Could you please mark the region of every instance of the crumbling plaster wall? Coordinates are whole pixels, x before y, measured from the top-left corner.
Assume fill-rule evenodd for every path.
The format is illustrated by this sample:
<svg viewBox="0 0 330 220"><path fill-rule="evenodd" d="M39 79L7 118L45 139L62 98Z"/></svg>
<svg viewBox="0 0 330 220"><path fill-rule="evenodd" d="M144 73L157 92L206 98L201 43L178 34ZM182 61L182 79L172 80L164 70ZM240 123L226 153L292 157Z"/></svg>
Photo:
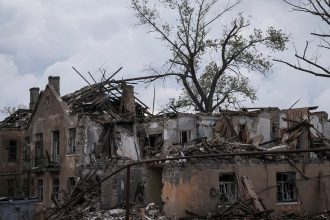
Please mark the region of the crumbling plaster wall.
<svg viewBox="0 0 330 220"><path fill-rule="evenodd" d="M124 202L125 202L126 190L126 168L112 177L103 182L101 186L101 197L102 207L105 209L110 209L116 207ZM145 181L146 173L144 166L134 166L130 168L130 200L133 201L137 187L139 183L143 185ZM104 175L107 176L116 171L120 168L132 162L132 161L122 158L118 159L113 159L112 163L106 171Z"/></svg>
<svg viewBox="0 0 330 220"><path fill-rule="evenodd" d="M120 136L116 144L117 144L117 155L122 157L126 157L132 160L139 160L140 158L140 152L138 139L135 124L133 124L130 129L128 129L119 125L116 126L116 131Z"/></svg>
<svg viewBox="0 0 330 220"><path fill-rule="evenodd" d="M12 128L0 128L0 146L1 150L0 159L1 163L0 164L0 174L13 173L19 173L22 171L22 167L24 148L24 131L20 129ZM27 179L25 175L17 176L0 176L0 196L7 196L8 188L8 184L7 179L16 179L17 181L15 187L15 195L23 195L23 187L22 183L23 179ZM9 160L9 144L11 140L15 140L17 145L16 160Z"/></svg>
<svg viewBox="0 0 330 220"><path fill-rule="evenodd" d="M208 138L212 138L214 137L213 128L217 121L218 121L218 117L214 116L202 115L198 115L197 122L197 129L196 134L197 138L201 138L204 137Z"/></svg>
<svg viewBox="0 0 330 220"><path fill-rule="evenodd" d="M314 114L310 115L310 123L312 124L315 129L311 128L310 129L311 134L317 137L318 136L317 134L318 132L323 133L323 126L321 121L318 115L312 115Z"/></svg>
<svg viewBox="0 0 330 220"><path fill-rule="evenodd" d="M262 113L255 117L238 115L232 117L232 119L233 127L237 134L239 134L241 125L245 125L248 132L248 135L249 139L256 137L261 135L263 138L263 142L265 142L270 141L271 131L271 125L270 114L266 112L262 112Z"/></svg>
<svg viewBox="0 0 330 220"><path fill-rule="evenodd" d="M236 173L239 177L248 176L252 182L255 190L267 209L273 209L277 215L285 211L297 211L302 205L306 215L321 212L326 209L325 204L326 204L324 194L320 189L320 182L318 179L320 172L323 172L325 188L326 193L329 194L330 190L329 186L330 182L329 175L330 175L329 162L325 163L307 164L297 164L297 167L310 179L304 179L297 170L287 163L269 164L244 164L240 165L216 163L206 164L170 164L165 167L163 173L163 185L162 198L164 202L164 209L166 216L174 219L182 217L187 217L186 210L206 216L208 212L216 212L219 201L219 174L228 173ZM286 172L293 171L297 173L297 178L296 183L298 191L298 201L291 203L277 203L276 190L276 172ZM240 190L243 186L240 184ZM217 193L210 193L212 191Z"/></svg>
<svg viewBox="0 0 330 220"><path fill-rule="evenodd" d="M181 145L180 140L180 133L183 131L191 131L191 140L204 137L211 138L213 137L213 127L217 121L217 117L213 116L194 114L179 114L174 118L168 118L164 116L163 118L156 118L151 121L146 123L145 128L148 135L158 134L162 134L163 138L163 151L166 152L171 149L171 146L176 145Z"/></svg>
<svg viewBox="0 0 330 220"><path fill-rule="evenodd" d="M83 166L83 167L91 165L91 164L95 159L94 155L93 154L94 149L99 142L101 140L99 140L103 130L103 126L99 123L98 123L93 120L88 116L84 115L79 115L81 116L75 116L77 121L76 132L76 142L77 146L76 153L76 158L78 163L77 166Z"/></svg>

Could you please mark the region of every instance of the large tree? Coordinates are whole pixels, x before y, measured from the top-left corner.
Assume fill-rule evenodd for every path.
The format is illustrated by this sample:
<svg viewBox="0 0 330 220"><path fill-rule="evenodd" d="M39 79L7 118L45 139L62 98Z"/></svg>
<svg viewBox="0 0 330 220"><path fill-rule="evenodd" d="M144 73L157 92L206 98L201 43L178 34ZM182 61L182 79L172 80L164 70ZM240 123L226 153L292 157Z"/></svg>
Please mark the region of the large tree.
<svg viewBox="0 0 330 220"><path fill-rule="evenodd" d="M289 62L285 60L276 59L274 60L285 64L293 68L316 76L325 77L330 77L330 66L328 60L322 62L322 59L320 59L320 55L325 52L329 55L330 49L330 0L306 0L296 1L298 0L290 1L284 0L293 10L293 11L305 13L318 18L323 22L316 28L320 29L316 32L312 32L311 35L318 38L319 41L317 46L312 51L310 47L311 42L307 41L302 53L296 51L295 56L297 60L296 63Z"/></svg>
<svg viewBox="0 0 330 220"><path fill-rule="evenodd" d="M164 42L171 52L171 56L161 68L149 67L154 73L154 79L171 76L175 77L182 86L183 92L178 100L171 102L176 107L182 107L193 106L197 111L209 113L222 108L237 107L242 99L247 98L252 101L256 99L255 90L250 86L249 81L242 73L242 69L247 69L265 74L269 72L272 65L269 55L262 53L266 51L284 51L287 38L282 32L271 27L265 31L250 28L250 22L239 13L229 24L225 24L224 16L240 3L240 0L233 1L229 0L225 3L221 0L132 0L132 7L138 20L139 24L146 26L150 32L154 32L157 38Z"/></svg>

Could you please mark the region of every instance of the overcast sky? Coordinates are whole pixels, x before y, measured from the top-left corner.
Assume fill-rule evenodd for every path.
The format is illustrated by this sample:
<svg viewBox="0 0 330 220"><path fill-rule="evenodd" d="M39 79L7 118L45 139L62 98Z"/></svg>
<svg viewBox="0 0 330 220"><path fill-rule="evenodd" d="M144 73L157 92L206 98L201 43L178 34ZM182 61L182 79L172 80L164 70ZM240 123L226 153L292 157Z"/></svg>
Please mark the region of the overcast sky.
<svg viewBox="0 0 330 220"><path fill-rule="evenodd" d="M29 105L29 88L36 87L44 89L49 75L57 75L61 77L61 96L76 90L87 84L70 68L74 66L86 76L89 70L99 80L101 76L97 71L100 66L106 69L109 75L120 67L124 69L115 77L124 78L146 75L143 71L144 67L151 63L162 64L168 57L168 53L164 45L147 32L142 26L137 26L128 0L58 0L54 1L32 0L0 0L0 7L0 108L22 104ZM247 106L277 106L281 108L289 108L296 100L300 99L296 107L316 105L320 106L319 110L324 110L330 112L330 103L328 98L330 94L330 79L319 78L293 70L284 65L275 63L272 74L266 77L256 73L248 73L251 82L257 90L258 99L254 104L246 103ZM306 39L313 40L309 33L319 29L320 21L304 15L291 12L289 7L279 0L244 0L237 9L229 15L233 17L239 12L252 16L251 20L254 27L264 28L271 26L281 29L288 34L298 49L302 50ZM156 98L158 107L165 105L169 98L177 96L180 92L175 83L164 81L156 84L157 91ZM141 87L136 88L139 98L148 105L152 107L153 84L148 88ZM294 51L292 43L288 43L288 51L273 55L278 58L293 60ZM323 58L329 57L329 54L323 54ZM1 120L5 115L0 115Z"/></svg>

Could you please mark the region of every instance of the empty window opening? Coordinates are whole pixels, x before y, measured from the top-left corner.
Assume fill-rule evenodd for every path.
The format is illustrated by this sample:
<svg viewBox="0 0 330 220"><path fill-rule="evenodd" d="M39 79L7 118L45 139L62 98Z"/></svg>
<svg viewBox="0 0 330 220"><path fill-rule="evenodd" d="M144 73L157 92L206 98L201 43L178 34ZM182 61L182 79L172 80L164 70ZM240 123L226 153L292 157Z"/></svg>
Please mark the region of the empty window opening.
<svg viewBox="0 0 330 220"><path fill-rule="evenodd" d="M67 182L67 191L70 195L71 194L76 184L75 177L68 177Z"/></svg>
<svg viewBox="0 0 330 220"><path fill-rule="evenodd" d="M26 137L25 140L24 150L24 154L23 158L26 160L29 160L30 158L30 138L28 137Z"/></svg>
<svg viewBox="0 0 330 220"><path fill-rule="evenodd" d="M247 143L248 139L248 132L245 124L240 124L239 137L239 138L242 143Z"/></svg>
<svg viewBox="0 0 330 220"><path fill-rule="evenodd" d="M234 173L231 173L227 174L221 174L219 175L219 179L220 199L220 204L231 204L235 202L238 198L238 187L235 174Z"/></svg>
<svg viewBox="0 0 330 220"><path fill-rule="evenodd" d="M161 147L163 143L162 134L150 134L152 135L148 135L150 136L146 138L146 145L150 147L151 148L155 148L157 149L161 148Z"/></svg>
<svg viewBox="0 0 330 220"><path fill-rule="evenodd" d="M76 143L75 145L76 139L76 129L74 128L70 128L69 131L68 146L67 153L70 154L74 154L76 149Z"/></svg>
<svg viewBox="0 0 330 220"><path fill-rule="evenodd" d="M191 139L191 131L181 131L180 136L180 140L181 144L184 144L190 141Z"/></svg>
<svg viewBox="0 0 330 220"><path fill-rule="evenodd" d="M294 172L285 172L283 173L278 173L276 174L277 186L277 202L294 202L297 200L295 183L296 177L296 173Z"/></svg>
<svg viewBox="0 0 330 220"><path fill-rule="evenodd" d="M37 133L35 139L36 137L35 144L35 166L41 166L43 162L43 134L41 133Z"/></svg>
<svg viewBox="0 0 330 220"><path fill-rule="evenodd" d="M275 133L276 131L276 126L275 122L272 122L272 133Z"/></svg>
<svg viewBox="0 0 330 220"><path fill-rule="evenodd" d="M59 131L53 131L52 134L52 162L56 164L58 164L59 160Z"/></svg>
<svg viewBox="0 0 330 220"><path fill-rule="evenodd" d="M10 161L15 161L17 158L17 144L16 140L10 140L9 143L8 159Z"/></svg>
<svg viewBox="0 0 330 220"><path fill-rule="evenodd" d="M58 201L58 197L60 186L60 182L58 178L53 178L52 194Z"/></svg>
<svg viewBox="0 0 330 220"><path fill-rule="evenodd" d="M43 201L43 181L44 180L41 179L37 180L37 193L38 201L41 202Z"/></svg>

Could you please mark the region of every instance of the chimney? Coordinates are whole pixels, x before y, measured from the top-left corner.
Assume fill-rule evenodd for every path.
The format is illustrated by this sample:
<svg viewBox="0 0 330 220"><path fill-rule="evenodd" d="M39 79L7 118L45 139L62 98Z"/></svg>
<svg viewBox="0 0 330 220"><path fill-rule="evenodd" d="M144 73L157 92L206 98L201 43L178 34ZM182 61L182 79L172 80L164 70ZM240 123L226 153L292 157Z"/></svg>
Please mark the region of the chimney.
<svg viewBox="0 0 330 220"><path fill-rule="evenodd" d="M60 94L60 77L58 76L49 76L48 79L48 83L52 85L55 89L59 96Z"/></svg>
<svg viewBox="0 0 330 220"><path fill-rule="evenodd" d="M30 93L30 98L29 109L32 110L33 110L37 102L39 95L39 89L38 87L34 87L29 89Z"/></svg>
<svg viewBox="0 0 330 220"><path fill-rule="evenodd" d="M123 84L122 95L121 102L121 106L122 112L130 113L130 114L134 115L136 114L135 109L135 104L134 87L131 85L129 85Z"/></svg>

